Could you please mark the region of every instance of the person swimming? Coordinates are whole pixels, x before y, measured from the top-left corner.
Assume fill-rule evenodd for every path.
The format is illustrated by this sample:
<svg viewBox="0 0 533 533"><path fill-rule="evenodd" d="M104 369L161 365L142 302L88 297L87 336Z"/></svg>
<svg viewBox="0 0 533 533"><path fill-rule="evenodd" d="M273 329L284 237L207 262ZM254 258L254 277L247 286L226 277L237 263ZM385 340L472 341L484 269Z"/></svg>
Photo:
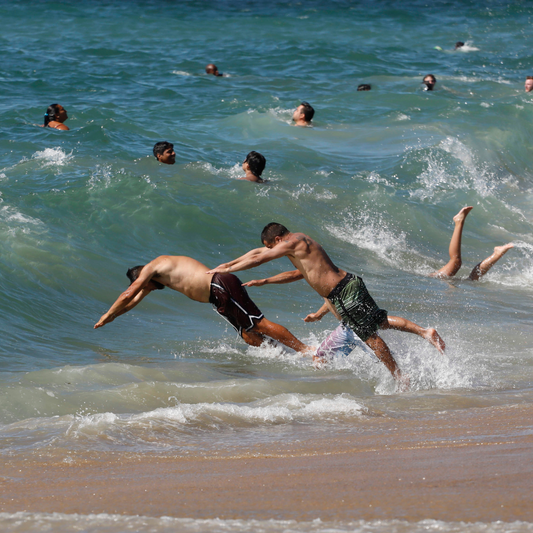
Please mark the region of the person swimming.
<svg viewBox="0 0 533 533"><path fill-rule="evenodd" d="M266 181L261 178L262 171L263 172L266 165L266 161L265 157L261 154L255 151L251 151L246 157L242 165L242 167L246 174L245 176L238 179L250 181L258 183L263 183Z"/></svg>
<svg viewBox="0 0 533 533"><path fill-rule="evenodd" d="M423 79L423 84L425 85L424 90L431 91L433 90L437 82L436 77L432 74L427 74Z"/></svg>
<svg viewBox="0 0 533 533"><path fill-rule="evenodd" d="M43 127L48 127L60 130L70 130L64 123L68 118L67 112L61 105L56 103L49 106L44 116L44 122Z"/></svg>

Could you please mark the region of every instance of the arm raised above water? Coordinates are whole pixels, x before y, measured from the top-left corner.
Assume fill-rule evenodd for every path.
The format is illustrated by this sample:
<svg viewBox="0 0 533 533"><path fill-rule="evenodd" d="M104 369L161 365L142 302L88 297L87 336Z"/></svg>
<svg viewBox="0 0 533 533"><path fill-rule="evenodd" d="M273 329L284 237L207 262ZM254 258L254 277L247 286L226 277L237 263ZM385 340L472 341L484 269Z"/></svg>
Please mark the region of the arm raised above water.
<svg viewBox="0 0 533 533"><path fill-rule="evenodd" d="M224 273L236 272L253 268L270 261L288 255L292 250L292 246L288 243L282 242L271 248L263 247L252 250L240 257L228 263L224 263L206 273L210 274L218 272Z"/></svg>
<svg viewBox="0 0 533 533"><path fill-rule="evenodd" d="M267 278L259 280L252 280L243 284L243 286L262 286L266 284L283 284L292 282L300 280L304 277L299 270L295 270L286 272Z"/></svg>

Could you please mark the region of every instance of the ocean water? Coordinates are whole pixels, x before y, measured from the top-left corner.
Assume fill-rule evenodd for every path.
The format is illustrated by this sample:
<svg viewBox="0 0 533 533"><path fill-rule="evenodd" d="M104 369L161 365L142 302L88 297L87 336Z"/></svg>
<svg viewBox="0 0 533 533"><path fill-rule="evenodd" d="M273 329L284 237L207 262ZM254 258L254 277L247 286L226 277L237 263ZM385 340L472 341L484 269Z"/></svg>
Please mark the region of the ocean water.
<svg viewBox="0 0 533 533"><path fill-rule="evenodd" d="M2 66L0 72L0 98L4 115L0 139L0 455L31 456L71 450L199 455L257 443L320 434L331 429L351 433L375 414L416 417L417 413L527 403L533 400L532 302L533 288L533 93L524 93L524 77L532 74L530 28L533 8L528 2L419 1L321 2L185 1L181 2L129 1L29 2L0 2ZM380 308L438 330L448 345L444 356L418 337L389 330L382 335L411 381L411 392L400 394L386 368L362 349L321 369L282 346L248 347L211 308L169 290L152 294L135 309L98 331L92 326L127 286L126 269L164 254L187 255L213 267L260 245L260 229L274 219L319 241L339 267L362 276ZM250 289L249 293L268 319L284 324L305 343L318 344L338 325L331 316L310 325L302 319L321 305L321 300L304 282ZM473 205L463 233L463 267L457 280L441 281L427 276L447 262L454 215L465 205ZM0 524L13 528L60 528L64 516L0 515ZM264 185L240 181L242 159L253 149L267 157ZM515 245L479 283L464 281L471 268L507 241ZM68 132L39 128L47 106L58 101L68 110ZM317 110L312 129L291 126L292 111L304 99ZM177 155L175 166L160 165L151 154L154 142L173 141ZM292 268L286 259L239 274L243 282ZM126 531L129 525L103 517L85 517L87 530ZM391 523L339 524L339 531L391 531ZM438 78L435 92L423 92L420 80L430 72ZM299 525L281 523L264 526L264 531L298 530ZM226 77L206 76L204 66L214 61ZM500 531L498 524L473 524L470 531ZM174 525L157 522L154 531L173 530ZM435 524L435 530L454 531L453 524ZM356 92L359 83L371 83L372 91ZM468 43L462 50L452 51L457 40ZM520 523L515 531L529 531L530 525ZM250 521L232 526L254 528Z"/></svg>

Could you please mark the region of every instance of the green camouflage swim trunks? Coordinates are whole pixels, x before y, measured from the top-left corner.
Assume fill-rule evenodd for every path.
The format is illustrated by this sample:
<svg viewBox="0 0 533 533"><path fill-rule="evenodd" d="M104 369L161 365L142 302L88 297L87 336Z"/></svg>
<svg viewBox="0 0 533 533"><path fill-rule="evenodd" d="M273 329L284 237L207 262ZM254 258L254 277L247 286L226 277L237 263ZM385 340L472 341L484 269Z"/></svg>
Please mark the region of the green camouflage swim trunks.
<svg viewBox="0 0 533 533"><path fill-rule="evenodd" d="M377 331L379 327L387 318L387 311L378 308L375 302L369 293L363 281L360 277L348 273L331 292L327 298L335 307L345 324L351 328L364 342Z"/></svg>

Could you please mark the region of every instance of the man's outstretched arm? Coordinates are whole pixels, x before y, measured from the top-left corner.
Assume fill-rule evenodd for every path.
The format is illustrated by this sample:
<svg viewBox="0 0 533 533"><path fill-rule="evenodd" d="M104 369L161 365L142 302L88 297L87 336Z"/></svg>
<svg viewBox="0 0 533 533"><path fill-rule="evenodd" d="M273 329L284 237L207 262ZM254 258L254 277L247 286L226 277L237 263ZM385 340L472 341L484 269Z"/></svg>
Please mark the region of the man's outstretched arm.
<svg viewBox="0 0 533 533"><path fill-rule="evenodd" d="M146 287L154 272L146 265L141 272L138 278L121 294L110 308L100 319L94 326L94 330L111 322L117 317L127 312L137 305L150 291Z"/></svg>
<svg viewBox="0 0 533 533"><path fill-rule="evenodd" d="M297 281L303 279L304 276L301 274L299 270L295 270L286 272L267 278L259 280L252 280L242 284L245 286L249 287L253 286L262 286L266 284L283 284Z"/></svg>
<svg viewBox="0 0 533 533"><path fill-rule="evenodd" d="M207 273L210 274L218 272L224 273L241 271L253 268L270 261L288 255L292 250L292 246L287 243L283 242L272 248L263 247L255 249L230 262L221 264L215 268L208 271Z"/></svg>

